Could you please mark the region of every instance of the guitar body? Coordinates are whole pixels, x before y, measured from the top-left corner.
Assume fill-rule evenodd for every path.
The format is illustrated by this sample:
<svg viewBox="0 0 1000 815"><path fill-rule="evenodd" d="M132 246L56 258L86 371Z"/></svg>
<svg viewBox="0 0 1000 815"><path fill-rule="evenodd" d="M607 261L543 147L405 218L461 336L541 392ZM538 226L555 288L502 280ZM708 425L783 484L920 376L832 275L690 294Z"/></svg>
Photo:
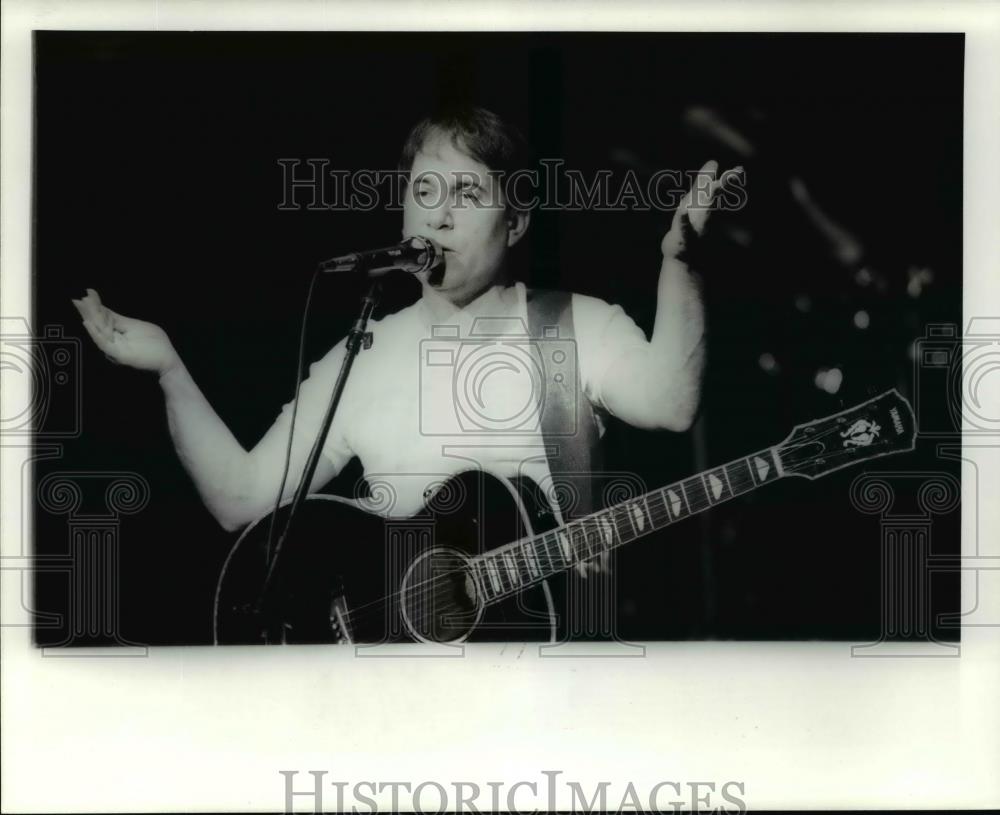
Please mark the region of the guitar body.
<svg viewBox="0 0 1000 815"><path fill-rule="evenodd" d="M511 641L551 641L556 635L556 618L548 586L544 581L503 602L487 606L473 578L468 558L555 525L553 514L529 479L509 481L480 471L467 471L449 479L427 498L422 510L410 518L385 518L369 510L373 505L329 495L314 495L304 500L291 537L284 542L262 604L260 600L268 572L267 548L271 514L250 525L238 539L224 565L216 593L214 616L215 640L217 644ZM280 534L289 507L286 503L273 517Z"/></svg>

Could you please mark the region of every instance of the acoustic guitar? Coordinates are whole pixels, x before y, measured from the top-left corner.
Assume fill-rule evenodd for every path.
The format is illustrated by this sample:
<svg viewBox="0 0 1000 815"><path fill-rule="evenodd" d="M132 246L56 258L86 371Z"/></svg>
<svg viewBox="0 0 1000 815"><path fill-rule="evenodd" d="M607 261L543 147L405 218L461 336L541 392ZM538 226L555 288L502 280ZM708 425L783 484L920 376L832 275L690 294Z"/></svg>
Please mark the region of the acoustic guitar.
<svg viewBox="0 0 1000 815"><path fill-rule="evenodd" d="M468 471L449 478L430 493L419 513L404 519L384 517L373 510L371 501L313 494L302 504L294 531L275 558L268 545L271 522L283 529L287 504L244 529L225 562L215 597L214 626L216 643L342 643L504 641L554 640L559 624L548 580L576 566L783 477L813 478L881 456L913 450L916 433L913 409L896 390L891 391L831 416L796 426L781 443L582 517L560 524L541 490L527 479L504 479L482 471Z"/></svg>

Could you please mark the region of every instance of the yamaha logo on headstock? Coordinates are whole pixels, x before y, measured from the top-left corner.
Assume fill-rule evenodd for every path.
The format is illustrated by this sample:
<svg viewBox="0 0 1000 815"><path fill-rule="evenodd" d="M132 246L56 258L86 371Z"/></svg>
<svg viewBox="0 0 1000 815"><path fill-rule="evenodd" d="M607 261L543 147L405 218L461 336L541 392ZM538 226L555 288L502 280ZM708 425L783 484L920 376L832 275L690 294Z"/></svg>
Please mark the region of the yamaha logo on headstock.
<svg viewBox="0 0 1000 815"><path fill-rule="evenodd" d="M890 409L890 416L892 420L894 429L898 436L904 434L904 427L898 409L894 407Z"/></svg>

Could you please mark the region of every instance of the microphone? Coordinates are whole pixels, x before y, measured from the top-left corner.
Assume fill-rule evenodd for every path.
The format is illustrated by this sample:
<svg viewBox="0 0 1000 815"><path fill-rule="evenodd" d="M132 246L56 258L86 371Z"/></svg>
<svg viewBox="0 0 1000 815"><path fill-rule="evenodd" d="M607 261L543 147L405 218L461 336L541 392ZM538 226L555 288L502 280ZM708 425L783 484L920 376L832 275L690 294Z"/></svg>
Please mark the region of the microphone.
<svg viewBox="0 0 1000 815"><path fill-rule="evenodd" d="M383 273L393 270L398 270L414 274L428 270L439 264L444 259L442 253L432 241L422 237L412 237L392 246L350 253L324 261L319 264L319 270L324 273L335 273L362 270L368 273Z"/></svg>

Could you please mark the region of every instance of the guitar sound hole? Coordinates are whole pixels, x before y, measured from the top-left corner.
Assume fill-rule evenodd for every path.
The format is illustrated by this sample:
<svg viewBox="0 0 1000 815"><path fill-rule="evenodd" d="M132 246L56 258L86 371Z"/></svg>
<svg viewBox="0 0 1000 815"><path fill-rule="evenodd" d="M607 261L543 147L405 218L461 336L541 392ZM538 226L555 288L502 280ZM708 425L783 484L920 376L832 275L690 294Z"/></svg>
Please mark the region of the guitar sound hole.
<svg viewBox="0 0 1000 815"><path fill-rule="evenodd" d="M419 641L452 642L464 640L476 625L482 612L467 558L460 552L443 549L435 549L417 558L407 571L400 588L400 604L404 622L411 636Z"/></svg>

